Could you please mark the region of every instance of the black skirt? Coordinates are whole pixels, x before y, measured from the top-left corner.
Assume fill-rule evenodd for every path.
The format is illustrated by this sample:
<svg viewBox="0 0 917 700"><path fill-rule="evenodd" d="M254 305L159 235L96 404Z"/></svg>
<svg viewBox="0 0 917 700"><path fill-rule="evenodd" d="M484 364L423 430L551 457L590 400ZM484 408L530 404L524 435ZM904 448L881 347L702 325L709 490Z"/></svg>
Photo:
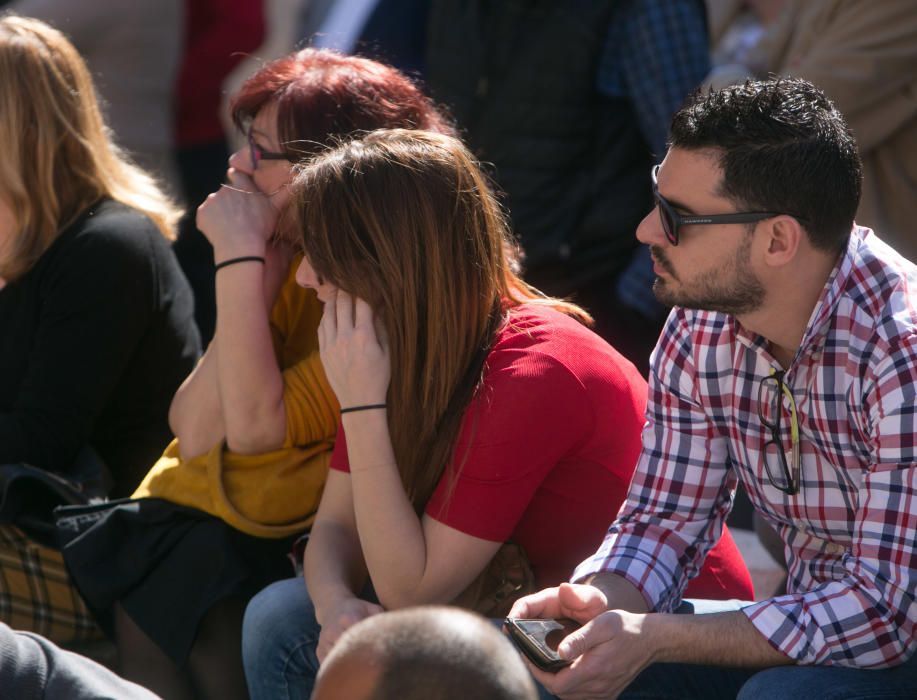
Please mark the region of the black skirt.
<svg viewBox="0 0 917 700"><path fill-rule="evenodd" d="M114 501L98 505L58 508L55 513L63 556L74 583L106 633L113 638L113 606L118 602L134 622L180 667L185 664L202 618L214 605L230 597L247 601L265 586L293 574L288 554L295 537L276 539L257 538L237 530L209 514L160 499L147 498Z"/></svg>

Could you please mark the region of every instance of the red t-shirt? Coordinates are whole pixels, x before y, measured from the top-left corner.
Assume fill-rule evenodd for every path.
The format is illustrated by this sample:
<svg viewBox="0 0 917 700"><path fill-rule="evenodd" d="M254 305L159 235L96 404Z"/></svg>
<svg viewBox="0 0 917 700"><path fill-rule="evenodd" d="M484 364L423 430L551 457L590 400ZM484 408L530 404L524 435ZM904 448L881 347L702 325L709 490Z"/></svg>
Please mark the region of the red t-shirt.
<svg viewBox="0 0 917 700"><path fill-rule="evenodd" d="M510 321L502 328L487 359L483 383L467 409L456 447L457 463L464 463L449 498L449 479L444 476L427 505L426 513L444 524L476 537L497 542L513 541L525 548L540 588L566 581L578 563L596 551L625 497L640 449L647 389L636 369L603 340L572 318L547 307L529 304L510 310ZM750 576L728 532L711 552L700 575L687 589L693 597L754 599ZM349 472L345 434L341 430L331 460L331 468Z"/></svg>

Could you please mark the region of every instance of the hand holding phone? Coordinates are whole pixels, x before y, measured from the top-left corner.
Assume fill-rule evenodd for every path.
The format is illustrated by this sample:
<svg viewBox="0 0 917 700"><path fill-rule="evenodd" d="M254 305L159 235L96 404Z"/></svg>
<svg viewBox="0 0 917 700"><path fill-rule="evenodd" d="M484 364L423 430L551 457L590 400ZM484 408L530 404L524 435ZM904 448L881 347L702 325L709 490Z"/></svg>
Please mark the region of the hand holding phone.
<svg viewBox="0 0 917 700"><path fill-rule="evenodd" d="M560 642L573 631L581 627L580 623L570 619L532 619L506 618L505 623L509 636L519 650L538 668L548 672L555 673L572 662L558 656L557 649Z"/></svg>

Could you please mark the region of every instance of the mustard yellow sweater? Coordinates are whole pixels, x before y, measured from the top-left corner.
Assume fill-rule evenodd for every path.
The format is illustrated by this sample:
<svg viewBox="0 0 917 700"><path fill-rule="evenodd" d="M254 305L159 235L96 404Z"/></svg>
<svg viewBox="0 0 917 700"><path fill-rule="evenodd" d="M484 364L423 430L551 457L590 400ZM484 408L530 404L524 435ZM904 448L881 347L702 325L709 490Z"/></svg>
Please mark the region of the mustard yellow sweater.
<svg viewBox="0 0 917 700"><path fill-rule="evenodd" d="M308 528L313 521L326 477L339 417L339 406L325 376L318 353L317 329L323 309L312 290L305 290L296 285L294 276L299 260L298 256L293 262L270 319L278 361L283 373L284 397L287 425L285 442L281 449L258 455L236 455L219 443L207 454L184 460L180 457L178 440L172 442L133 494L133 498L156 497L201 510L220 518L236 529L258 537L274 538L285 537Z"/></svg>

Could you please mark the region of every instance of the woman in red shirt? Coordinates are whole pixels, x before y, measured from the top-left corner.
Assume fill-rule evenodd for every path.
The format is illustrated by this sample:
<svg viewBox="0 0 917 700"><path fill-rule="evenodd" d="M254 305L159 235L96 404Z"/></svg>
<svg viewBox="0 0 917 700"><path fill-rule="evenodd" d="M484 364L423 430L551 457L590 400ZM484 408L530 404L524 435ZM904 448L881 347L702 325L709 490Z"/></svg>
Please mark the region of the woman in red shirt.
<svg viewBox="0 0 917 700"><path fill-rule="evenodd" d="M246 611L243 652L251 697L308 697L319 660L348 625L384 609L455 601L486 568L505 542L514 542L527 553L538 586L566 580L574 565L597 547L623 498L639 451L646 385L633 367L583 324L589 315L570 303L545 297L517 277L507 253L512 247L506 222L486 180L464 145L449 135L385 129L327 151L305 166L292 185L291 224L301 233L304 256L296 281L315 290L325 307L319 330L320 359L341 407L342 421L329 475L304 559L306 587L298 580L276 583L258 595ZM715 563L707 595L751 597L748 573L733 551Z"/></svg>

